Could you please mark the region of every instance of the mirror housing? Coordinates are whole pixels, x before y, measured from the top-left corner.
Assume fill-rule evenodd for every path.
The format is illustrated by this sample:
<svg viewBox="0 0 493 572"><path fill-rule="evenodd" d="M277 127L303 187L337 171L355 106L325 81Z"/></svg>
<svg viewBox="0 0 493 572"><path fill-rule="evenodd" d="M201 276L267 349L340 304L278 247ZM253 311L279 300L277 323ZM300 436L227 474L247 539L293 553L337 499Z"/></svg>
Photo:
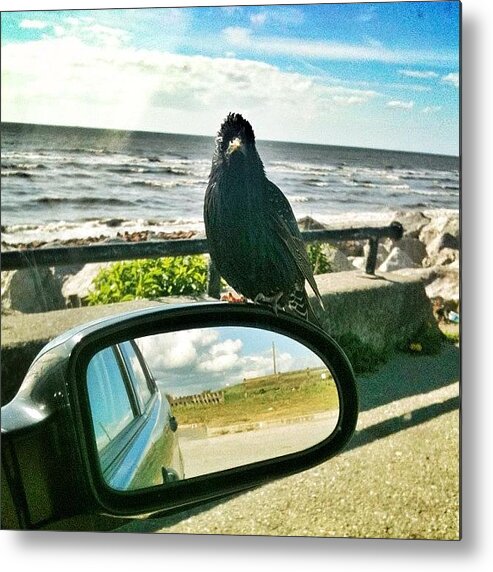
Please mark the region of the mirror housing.
<svg viewBox="0 0 493 572"><path fill-rule="evenodd" d="M106 318L72 329L48 344L34 360L16 397L2 409L2 526L8 528L46 528L58 521L79 515L107 515L126 518L170 513L224 497L315 466L340 452L353 434L358 417L358 399L353 371L345 354L333 339L316 326L283 312L276 315L268 308L252 304L230 304L218 302L159 306ZM301 343L320 357L330 369L338 390L340 410L335 430L324 440L302 451L180 481L169 479L166 485L129 491L119 491L110 488L102 477L94 437L85 377L89 361L101 349L124 341L162 333L217 326L250 326L283 334Z"/></svg>

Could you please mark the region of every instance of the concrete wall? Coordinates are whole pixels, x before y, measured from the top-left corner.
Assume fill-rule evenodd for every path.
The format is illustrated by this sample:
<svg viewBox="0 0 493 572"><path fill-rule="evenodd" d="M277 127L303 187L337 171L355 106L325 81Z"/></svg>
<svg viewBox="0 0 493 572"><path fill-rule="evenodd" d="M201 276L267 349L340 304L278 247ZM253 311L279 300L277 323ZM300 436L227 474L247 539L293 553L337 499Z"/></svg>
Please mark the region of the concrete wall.
<svg viewBox="0 0 493 572"><path fill-rule="evenodd" d="M326 310L322 316L324 329L331 335L337 338L345 334L353 334L377 351L397 347L411 338L425 322L435 323L430 302L426 294L424 285L417 276L401 276L394 273L380 273L376 276L371 276L358 272L344 272L317 276L317 281Z"/></svg>
<svg viewBox="0 0 493 572"><path fill-rule="evenodd" d="M415 277L399 277L392 273L371 277L356 271L321 275L316 277L326 310L321 318L327 332L337 337L349 332L377 350L395 347L411 337L425 321L433 321L431 307L422 282ZM7 403L15 395L30 364L42 347L54 337L72 327L104 316L154 305L158 302L137 301L103 306L79 308L33 314L11 314L2 316L1 361L1 403ZM192 298L169 299L165 302L174 303L193 302Z"/></svg>

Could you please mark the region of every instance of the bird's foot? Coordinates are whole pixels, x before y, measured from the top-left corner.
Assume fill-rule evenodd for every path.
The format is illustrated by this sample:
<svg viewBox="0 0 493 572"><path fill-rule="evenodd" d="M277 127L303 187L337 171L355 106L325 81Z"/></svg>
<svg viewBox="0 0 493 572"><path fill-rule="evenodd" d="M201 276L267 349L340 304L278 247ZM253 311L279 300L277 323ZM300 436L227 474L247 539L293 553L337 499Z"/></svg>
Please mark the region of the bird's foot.
<svg viewBox="0 0 493 572"><path fill-rule="evenodd" d="M258 304L266 304L270 306L276 316L278 315L278 305L280 300L283 296L283 292L280 292L272 296L266 296L262 293L260 293L255 297L254 302Z"/></svg>
<svg viewBox="0 0 493 572"><path fill-rule="evenodd" d="M232 292L228 292L225 294L221 295L221 301L225 301L231 303L245 303L247 300L247 298L241 295L236 294Z"/></svg>

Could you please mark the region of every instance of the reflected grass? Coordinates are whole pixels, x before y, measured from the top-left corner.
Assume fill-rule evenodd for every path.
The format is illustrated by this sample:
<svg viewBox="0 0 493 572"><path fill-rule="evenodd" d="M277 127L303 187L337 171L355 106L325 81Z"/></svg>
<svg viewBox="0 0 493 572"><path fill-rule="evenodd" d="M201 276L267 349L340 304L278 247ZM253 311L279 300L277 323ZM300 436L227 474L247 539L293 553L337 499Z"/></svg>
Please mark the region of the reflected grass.
<svg viewBox="0 0 493 572"><path fill-rule="evenodd" d="M180 404L173 407L173 412L180 425L197 424L204 424L208 426L220 427L242 423L256 423L264 421L288 420L333 410L339 407L338 391L328 369L308 369L294 372L277 374L251 379L224 389L224 402L216 404L186 405Z"/></svg>

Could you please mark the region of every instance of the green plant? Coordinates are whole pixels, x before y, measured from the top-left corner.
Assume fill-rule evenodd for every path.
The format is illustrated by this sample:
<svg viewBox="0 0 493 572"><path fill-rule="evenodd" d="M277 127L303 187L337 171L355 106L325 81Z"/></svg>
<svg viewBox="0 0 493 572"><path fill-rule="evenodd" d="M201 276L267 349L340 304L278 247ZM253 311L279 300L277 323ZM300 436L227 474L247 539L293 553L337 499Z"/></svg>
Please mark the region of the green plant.
<svg viewBox="0 0 493 572"><path fill-rule="evenodd" d="M195 295L205 292L207 280L207 262L203 256L195 255L194 256L170 257L155 259L145 259L115 263L108 267L101 270L92 282L92 290L88 296L87 301L89 305L105 304L140 299L154 299L162 297L177 295Z"/></svg>
<svg viewBox="0 0 493 572"><path fill-rule="evenodd" d="M313 269L314 274L322 274L332 272L332 267L331 263L326 254L325 249L330 248L328 245L324 247L323 243L315 242L308 245L307 249L308 257Z"/></svg>

